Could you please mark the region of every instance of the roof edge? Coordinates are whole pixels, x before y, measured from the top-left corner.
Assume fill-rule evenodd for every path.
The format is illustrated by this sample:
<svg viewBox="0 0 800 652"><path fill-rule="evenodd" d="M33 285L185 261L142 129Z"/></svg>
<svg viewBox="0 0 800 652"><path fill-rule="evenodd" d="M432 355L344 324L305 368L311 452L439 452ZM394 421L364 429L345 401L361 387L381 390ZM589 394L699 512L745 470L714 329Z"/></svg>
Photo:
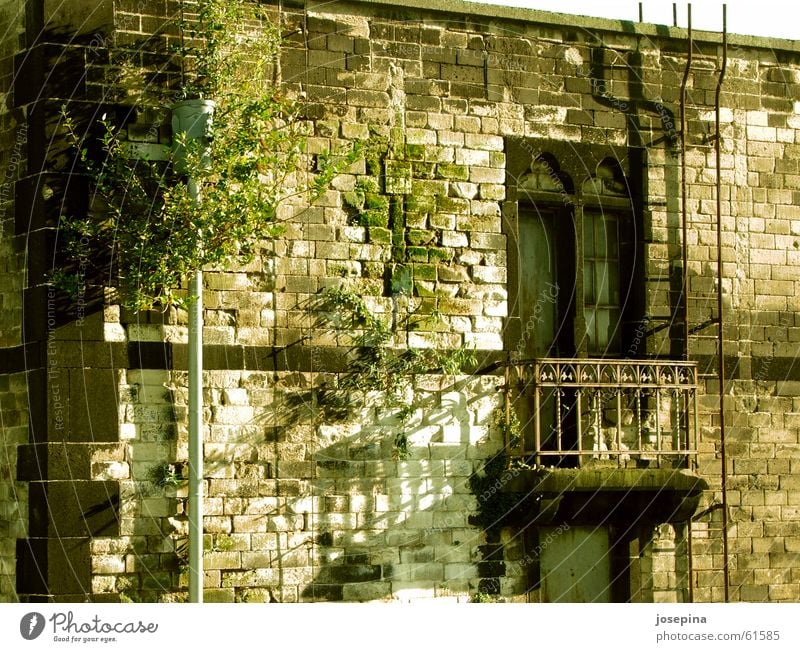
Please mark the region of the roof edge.
<svg viewBox="0 0 800 652"><path fill-rule="evenodd" d="M601 18L545 11L541 10L481 3L459 0L306 0L307 8L319 11L329 11L337 4L350 4L389 7L400 9L416 9L424 12L454 14L485 19L498 19L554 27L572 27L589 31L600 31L632 36L655 37L659 39L688 40L688 29L629 20ZM800 53L800 40L728 33L728 45L734 46ZM703 30L693 30L694 42L722 43L722 33Z"/></svg>

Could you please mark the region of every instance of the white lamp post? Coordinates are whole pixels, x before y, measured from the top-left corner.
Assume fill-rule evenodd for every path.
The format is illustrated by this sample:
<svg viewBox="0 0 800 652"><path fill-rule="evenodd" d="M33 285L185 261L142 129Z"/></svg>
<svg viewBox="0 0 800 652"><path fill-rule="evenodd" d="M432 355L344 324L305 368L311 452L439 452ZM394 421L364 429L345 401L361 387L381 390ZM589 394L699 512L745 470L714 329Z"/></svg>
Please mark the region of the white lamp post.
<svg viewBox="0 0 800 652"><path fill-rule="evenodd" d="M204 494L203 475L203 389L202 376L203 364L202 351L203 347L202 332L203 326L202 269L196 269L189 285L189 411L188 415L189 463L188 517L189 521L189 602L203 603L203 502ZM173 140L175 144L175 160L179 171L185 167L185 152L178 134L184 134L187 140L206 139L213 115L214 101L197 99L184 101L173 106L172 111ZM196 180L189 174L187 181L189 193L193 206L197 206L201 200ZM203 154L202 163L210 161L207 147Z"/></svg>

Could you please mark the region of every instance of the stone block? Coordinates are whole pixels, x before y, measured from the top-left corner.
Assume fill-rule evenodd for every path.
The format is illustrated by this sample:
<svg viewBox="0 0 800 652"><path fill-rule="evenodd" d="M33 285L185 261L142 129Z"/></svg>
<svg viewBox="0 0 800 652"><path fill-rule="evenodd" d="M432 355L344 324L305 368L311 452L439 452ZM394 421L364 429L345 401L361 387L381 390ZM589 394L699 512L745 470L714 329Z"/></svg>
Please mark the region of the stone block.
<svg viewBox="0 0 800 652"><path fill-rule="evenodd" d="M457 165L478 166L489 167L490 161L489 152L484 150L465 149L457 149L455 153L455 162Z"/></svg>
<svg viewBox="0 0 800 652"><path fill-rule="evenodd" d="M30 519L29 526L29 535L35 537L50 537L115 536L120 533L118 515L120 491L118 482L110 481L76 480L65 481L31 482L29 488Z"/></svg>
<svg viewBox="0 0 800 652"><path fill-rule="evenodd" d="M359 602L379 600L384 600L391 596L391 583L387 582L360 582L362 583L345 584L342 588L342 600L352 602Z"/></svg>
<svg viewBox="0 0 800 652"><path fill-rule="evenodd" d="M117 389L120 380L118 371L111 369L71 369L69 373L69 428L67 436L70 441L109 442L118 440L119 410L118 406Z"/></svg>

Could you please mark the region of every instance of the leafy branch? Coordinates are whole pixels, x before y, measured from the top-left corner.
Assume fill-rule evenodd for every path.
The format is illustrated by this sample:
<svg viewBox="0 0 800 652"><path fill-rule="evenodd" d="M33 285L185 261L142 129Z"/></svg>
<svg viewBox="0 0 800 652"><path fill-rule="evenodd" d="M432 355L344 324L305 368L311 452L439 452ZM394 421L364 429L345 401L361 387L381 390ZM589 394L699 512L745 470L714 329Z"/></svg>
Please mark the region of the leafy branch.
<svg viewBox="0 0 800 652"><path fill-rule="evenodd" d="M326 403L342 416L342 404L347 405L347 413L356 407L366 405L369 393L380 392L384 407L396 411L401 427L395 438L395 455L401 458L407 456L407 438L404 427L416 408L407 398L408 390L413 390L416 375L439 373L456 376L477 363L474 351L467 349L412 349L398 350L390 347L392 336L391 324L375 315L362 296L344 286L326 288L316 305L324 322L337 330L345 330L350 333L352 344L352 357L347 373L340 377L336 391L323 391L321 395L323 407Z"/></svg>
<svg viewBox="0 0 800 652"><path fill-rule="evenodd" d="M278 207L301 197L311 204L323 194L336 176L382 142L378 139L357 142L341 151L314 156L308 153L307 140L314 127L304 116L304 106L290 97L276 79L281 37L260 6L241 0L200 0L196 20L181 24L190 38L180 51L184 81L178 97L214 98L215 107L206 142L175 134L172 150L164 153L164 160L147 160L126 137L126 128L102 116L99 140L90 130L80 131L66 106L62 112L63 123L81 169L92 181L93 200L88 216L62 215L64 252L70 264L52 276L65 290L76 286L73 270L79 250L105 267L103 282L119 288L122 302L135 310L183 304L188 297L181 286L194 270L248 262L262 250L264 243L282 234ZM194 199L192 190L197 189L200 201Z"/></svg>

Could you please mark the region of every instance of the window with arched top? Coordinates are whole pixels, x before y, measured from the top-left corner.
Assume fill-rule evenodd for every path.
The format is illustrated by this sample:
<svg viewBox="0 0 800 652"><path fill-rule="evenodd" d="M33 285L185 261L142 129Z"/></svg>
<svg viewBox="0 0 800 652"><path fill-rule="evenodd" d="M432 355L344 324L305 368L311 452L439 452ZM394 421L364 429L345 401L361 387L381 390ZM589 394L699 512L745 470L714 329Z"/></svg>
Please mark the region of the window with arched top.
<svg viewBox="0 0 800 652"><path fill-rule="evenodd" d="M640 320L641 294L635 267L640 260L636 224L635 193L626 170L631 168L629 150L615 152L608 148L594 148L576 143L517 141L510 146L508 195L512 202L506 209L509 229L512 309L510 320L518 320L508 331L507 343L516 359L551 357L636 357L638 351L630 343L630 325Z"/></svg>
<svg viewBox="0 0 800 652"><path fill-rule="evenodd" d="M622 276L622 255L627 243L625 235L630 219L630 191L617 161L605 158L597 167L594 175L587 178L581 188L583 293L583 312L586 338L585 347L587 353L592 356L621 355L623 351L622 343L624 298Z"/></svg>

